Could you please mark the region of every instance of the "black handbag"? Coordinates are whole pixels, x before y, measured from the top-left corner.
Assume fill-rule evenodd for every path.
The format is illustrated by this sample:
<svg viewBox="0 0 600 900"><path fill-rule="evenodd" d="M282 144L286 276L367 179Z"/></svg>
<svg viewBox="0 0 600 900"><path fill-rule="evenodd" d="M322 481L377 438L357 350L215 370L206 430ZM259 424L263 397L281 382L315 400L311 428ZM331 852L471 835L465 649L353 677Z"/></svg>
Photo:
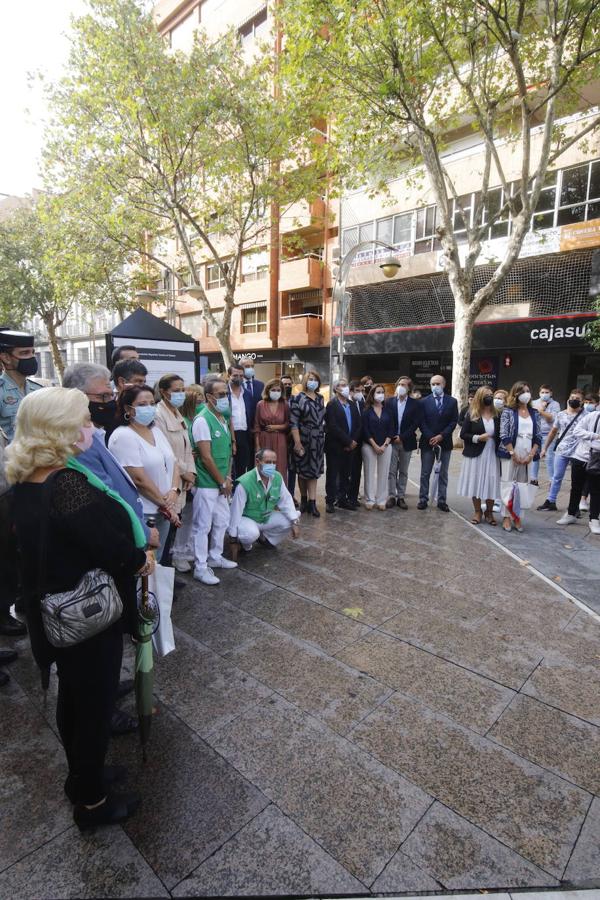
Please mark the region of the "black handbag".
<svg viewBox="0 0 600 900"><path fill-rule="evenodd" d="M48 522L52 487L54 474L45 481L42 505L42 530L40 544L38 590L42 622L47 639L54 647L61 648L69 647L83 642L108 628L121 617L123 610L122 602L115 583L111 575L99 568L93 569L85 573L75 587L70 590L52 593L44 592L43 585L46 574L47 540Z"/></svg>

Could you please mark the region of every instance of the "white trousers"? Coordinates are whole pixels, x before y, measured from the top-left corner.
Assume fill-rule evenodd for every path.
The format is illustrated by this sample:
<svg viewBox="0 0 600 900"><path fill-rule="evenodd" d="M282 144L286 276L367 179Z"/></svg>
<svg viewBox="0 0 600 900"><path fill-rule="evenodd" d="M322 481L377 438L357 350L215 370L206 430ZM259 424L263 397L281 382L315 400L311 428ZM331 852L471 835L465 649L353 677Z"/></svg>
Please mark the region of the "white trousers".
<svg viewBox="0 0 600 900"><path fill-rule="evenodd" d="M387 446L383 454L378 455L369 444L365 443L362 446L362 453L364 468L364 499L366 504L385 505L388 498L388 478L391 455L391 444Z"/></svg>
<svg viewBox="0 0 600 900"><path fill-rule="evenodd" d="M282 513L275 510L270 515L266 523L262 524L258 523L252 519L242 516L238 528L238 539L244 549L249 550L262 534L273 546L276 546L284 540L291 532L292 524L288 518Z"/></svg>
<svg viewBox="0 0 600 900"><path fill-rule="evenodd" d="M181 521L181 527L177 529L172 551L172 558L182 561L186 560L188 561L194 559L194 539L193 516L193 497L190 493L186 499L186 503L180 515Z"/></svg>
<svg viewBox="0 0 600 900"><path fill-rule="evenodd" d="M228 499L216 488L197 488L194 496L193 507L194 550L195 568L199 570L206 569L211 559L216 561L222 556L225 533L229 523L230 513ZM210 560L209 557L209 534L210 536Z"/></svg>

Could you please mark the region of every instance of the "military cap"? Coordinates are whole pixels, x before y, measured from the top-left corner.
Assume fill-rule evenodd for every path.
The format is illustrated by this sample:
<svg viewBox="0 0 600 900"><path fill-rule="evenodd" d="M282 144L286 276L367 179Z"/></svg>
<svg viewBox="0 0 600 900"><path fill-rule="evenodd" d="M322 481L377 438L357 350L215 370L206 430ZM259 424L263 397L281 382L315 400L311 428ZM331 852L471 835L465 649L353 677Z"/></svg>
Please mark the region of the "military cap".
<svg viewBox="0 0 600 900"><path fill-rule="evenodd" d="M4 350L8 349L34 347L34 336L23 332L8 330L0 330L0 350Z"/></svg>

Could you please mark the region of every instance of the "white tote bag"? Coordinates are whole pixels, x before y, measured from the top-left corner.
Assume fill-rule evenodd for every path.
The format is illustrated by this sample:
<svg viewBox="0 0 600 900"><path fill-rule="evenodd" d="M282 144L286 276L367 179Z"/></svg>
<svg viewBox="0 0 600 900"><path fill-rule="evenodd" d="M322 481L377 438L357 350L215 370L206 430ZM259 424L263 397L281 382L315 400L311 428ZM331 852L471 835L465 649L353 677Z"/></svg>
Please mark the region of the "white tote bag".
<svg viewBox="0 0 600 900"><path fill-rule="evenodd" d="M171 617L175 572L174 568L164 566L156 564L154 573L149 576L149 592L154 594L160 611L160 617L159 626L152 639L154 648L158 655L164 657L175 649L174 635Z"/></svg>

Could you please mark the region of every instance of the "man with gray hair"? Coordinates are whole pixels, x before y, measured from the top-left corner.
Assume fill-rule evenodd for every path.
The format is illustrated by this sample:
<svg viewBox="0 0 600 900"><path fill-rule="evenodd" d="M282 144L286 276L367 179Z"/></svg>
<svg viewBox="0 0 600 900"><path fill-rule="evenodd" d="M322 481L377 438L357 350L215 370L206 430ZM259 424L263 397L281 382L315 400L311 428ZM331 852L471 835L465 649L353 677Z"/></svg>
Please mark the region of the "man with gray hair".
<svg viewBox="0 0 600 900"><path fill-rule="evenodd" d="M325 450L327 466L326 471L326 512L333 513L336 507L353 510L358 508L351 498L351 476L355 454L360 452L359 447L362 428L361 416L356 402L349 399L350 391L347 379L341 378L332 383L332 399L328 402L325 413Z"/></svg>
<svg viewBox="0 0 600 900"><path fill-rule="evenodd" d="M275 547L291 533L295 539L299 535L298 522L301 513L296 510L292 497L283 481L281 474L276 469L276 453L269 449L261 449L255 455L256 467L237 479L236 488L231 506L228 531L231 539L238 542L246 551L250 550L256 541Z"/></svg>

